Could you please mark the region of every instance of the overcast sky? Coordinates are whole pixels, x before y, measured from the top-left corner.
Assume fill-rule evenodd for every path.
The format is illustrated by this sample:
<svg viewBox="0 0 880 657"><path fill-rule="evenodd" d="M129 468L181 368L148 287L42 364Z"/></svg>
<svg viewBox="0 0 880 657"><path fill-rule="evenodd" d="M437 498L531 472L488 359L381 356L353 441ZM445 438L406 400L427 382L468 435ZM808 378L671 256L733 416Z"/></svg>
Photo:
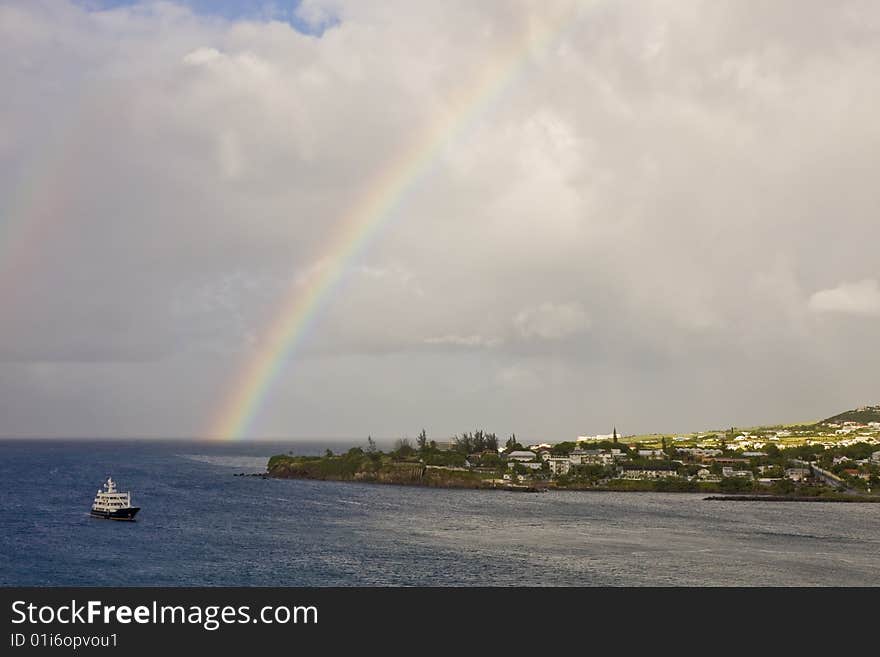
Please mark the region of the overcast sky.
<svg viewBox="0 0 880 657"><path fill-rule="evenodd" d="M287 289L326 264L326 243L366 185L511 43L551 26L550 41L523 60L508 83L448 141L362 253L347 263L345 277L292 357L248 432L259 437L415 436L423 426L435 438L479 427L532 439L561 440L585 433L673 431L816 419L880 399L880 120L880 2L666 0L662 1L532 2L309 0L302 3L0 2L0 436L200 436L209 428L244 365L255 355Z"/></svg>

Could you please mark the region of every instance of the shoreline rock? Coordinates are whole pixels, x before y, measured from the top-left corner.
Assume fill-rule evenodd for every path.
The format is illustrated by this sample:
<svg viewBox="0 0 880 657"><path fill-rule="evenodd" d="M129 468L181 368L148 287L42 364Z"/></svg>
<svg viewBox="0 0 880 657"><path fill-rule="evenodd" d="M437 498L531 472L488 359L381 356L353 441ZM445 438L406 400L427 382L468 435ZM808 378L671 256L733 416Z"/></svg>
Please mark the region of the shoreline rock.
<svg viewBox="0 0 880 657"><path fill-rule="evenodd" d="M748 501L771 502L802 502L825 503L880 503L880 498L874 497L860 497L856 496L848 497L799 496L759 495L712 495L704 498L704 501Z"/></svg>

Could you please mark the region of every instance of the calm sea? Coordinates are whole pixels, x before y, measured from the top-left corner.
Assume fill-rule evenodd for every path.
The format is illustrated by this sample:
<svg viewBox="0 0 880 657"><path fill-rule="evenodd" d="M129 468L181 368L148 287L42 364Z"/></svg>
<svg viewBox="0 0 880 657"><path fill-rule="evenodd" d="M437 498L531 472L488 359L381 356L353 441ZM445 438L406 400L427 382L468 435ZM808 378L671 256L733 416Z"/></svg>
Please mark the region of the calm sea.
<svg viewBox="0 0 880 657"><path fill-rule="evenodd" d="M709 502L688 494L549 493L520 494L234 477L233 473L262 471L268 456L277 452L321 453L326 443L220 445L188 442L0 441L0 585L231 585L236 586L465 585L880 585L880 505ZM88 511L96 490L109 473L142 509L135 524L90 519Z"/></svg>

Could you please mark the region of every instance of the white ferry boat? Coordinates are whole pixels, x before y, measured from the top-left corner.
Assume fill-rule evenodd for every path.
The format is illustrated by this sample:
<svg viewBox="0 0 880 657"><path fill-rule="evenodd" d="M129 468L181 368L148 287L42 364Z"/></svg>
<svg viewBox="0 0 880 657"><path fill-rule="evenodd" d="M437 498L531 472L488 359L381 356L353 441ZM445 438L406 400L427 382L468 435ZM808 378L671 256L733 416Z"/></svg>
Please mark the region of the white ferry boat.
<svg viewBox="0 0 880 657"><path fill-rule="evenodd" d="M140 508L131 506L131 495L129 491L124 493L116 491L116 483L109 477L103 486L103 490L99 489L90 512L92 516L105 519L122 520L133 520Z"/></svg>

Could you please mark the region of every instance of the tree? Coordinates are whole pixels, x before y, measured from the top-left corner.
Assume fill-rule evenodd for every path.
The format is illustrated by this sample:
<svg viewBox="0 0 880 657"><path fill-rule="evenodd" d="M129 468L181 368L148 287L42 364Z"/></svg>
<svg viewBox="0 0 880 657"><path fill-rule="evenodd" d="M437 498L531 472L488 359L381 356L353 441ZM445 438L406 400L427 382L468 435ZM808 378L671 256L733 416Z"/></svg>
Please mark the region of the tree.
<svg viewBox="0 0 880 657"><path fill-rule="evenodd" d="M466 455L471 453L473 451L473 435L467 432L464 432L459 436L454 437L453 441L455 444L456 450Z"/></svg>
<svg viewBox="0 0 880 657"><path fill-rule="evenodd" d="M498 441L497 437L495 433L491 433L486 435L485 445L484 449L487 451L498 451Z"/></svg>
<svg viewBox="0 0 880 657"><path fill-rule="evenodd" d="M721 491L730 493L735 492L744 492L752 489L753 485L751 481L744 478L736 477L730 477L726 478L723 478L719 484Z"/></svg>
<svg viewBox="0 0 880 657"><path fill-rule="evenodd" d="M370 435L369 437L368 435L368 442L367 453L371 455L376 453L377 451L377 447L375 442Z"/></svg>
<svg viewBox="0 0 880 657"><path fill-rule="evenodd" d="M417 438L417 444L419 451L425 451L428 443L425 428L420 433Z"/></svg>
<svg viewBox="0 0 880 657"><path fill-rule="evenodd" d="M551 447L551 454L559 456L564 456L569 454L577 447L577 443L570 441L564 441L556 444Z"/></svg>
<svg viewBox="0 0 880 657"><path fill-rule="evenodd" d="M406 457L412 455L415 451L412 447L408 438L402 438L395 441L394 447L394 451L398 457Z"/></svg>
<svg viewBox="0 0 880 657"><path fill-rule="evenodd" d="M476 430L473 435L472 445L471 446L474 452L478 452L483 451L485 442L484 435L482 430Z"/></svg>
<svg viewBox="0 0 880 657"><path fill-rule="evenodd" d="M793 481L789 479L781 479L773 483L774 492L781 494L788 494L793 493L796 487Z"/></svg>
<svg viewBox="0 0 880 657"><path fill-rule="evenodd" d="M331 449L327 448L325 452L325 458L329 458L333 457L333 453Z"/></svg>
<svg viewBox="0 0 880 657"><path fill-rule="evenodd" d="M591 482L598 480L608 475L606 468L602 465L593 464L591 465L582 465L572 466L570 473L571 478L584 479Z"/></svg>

